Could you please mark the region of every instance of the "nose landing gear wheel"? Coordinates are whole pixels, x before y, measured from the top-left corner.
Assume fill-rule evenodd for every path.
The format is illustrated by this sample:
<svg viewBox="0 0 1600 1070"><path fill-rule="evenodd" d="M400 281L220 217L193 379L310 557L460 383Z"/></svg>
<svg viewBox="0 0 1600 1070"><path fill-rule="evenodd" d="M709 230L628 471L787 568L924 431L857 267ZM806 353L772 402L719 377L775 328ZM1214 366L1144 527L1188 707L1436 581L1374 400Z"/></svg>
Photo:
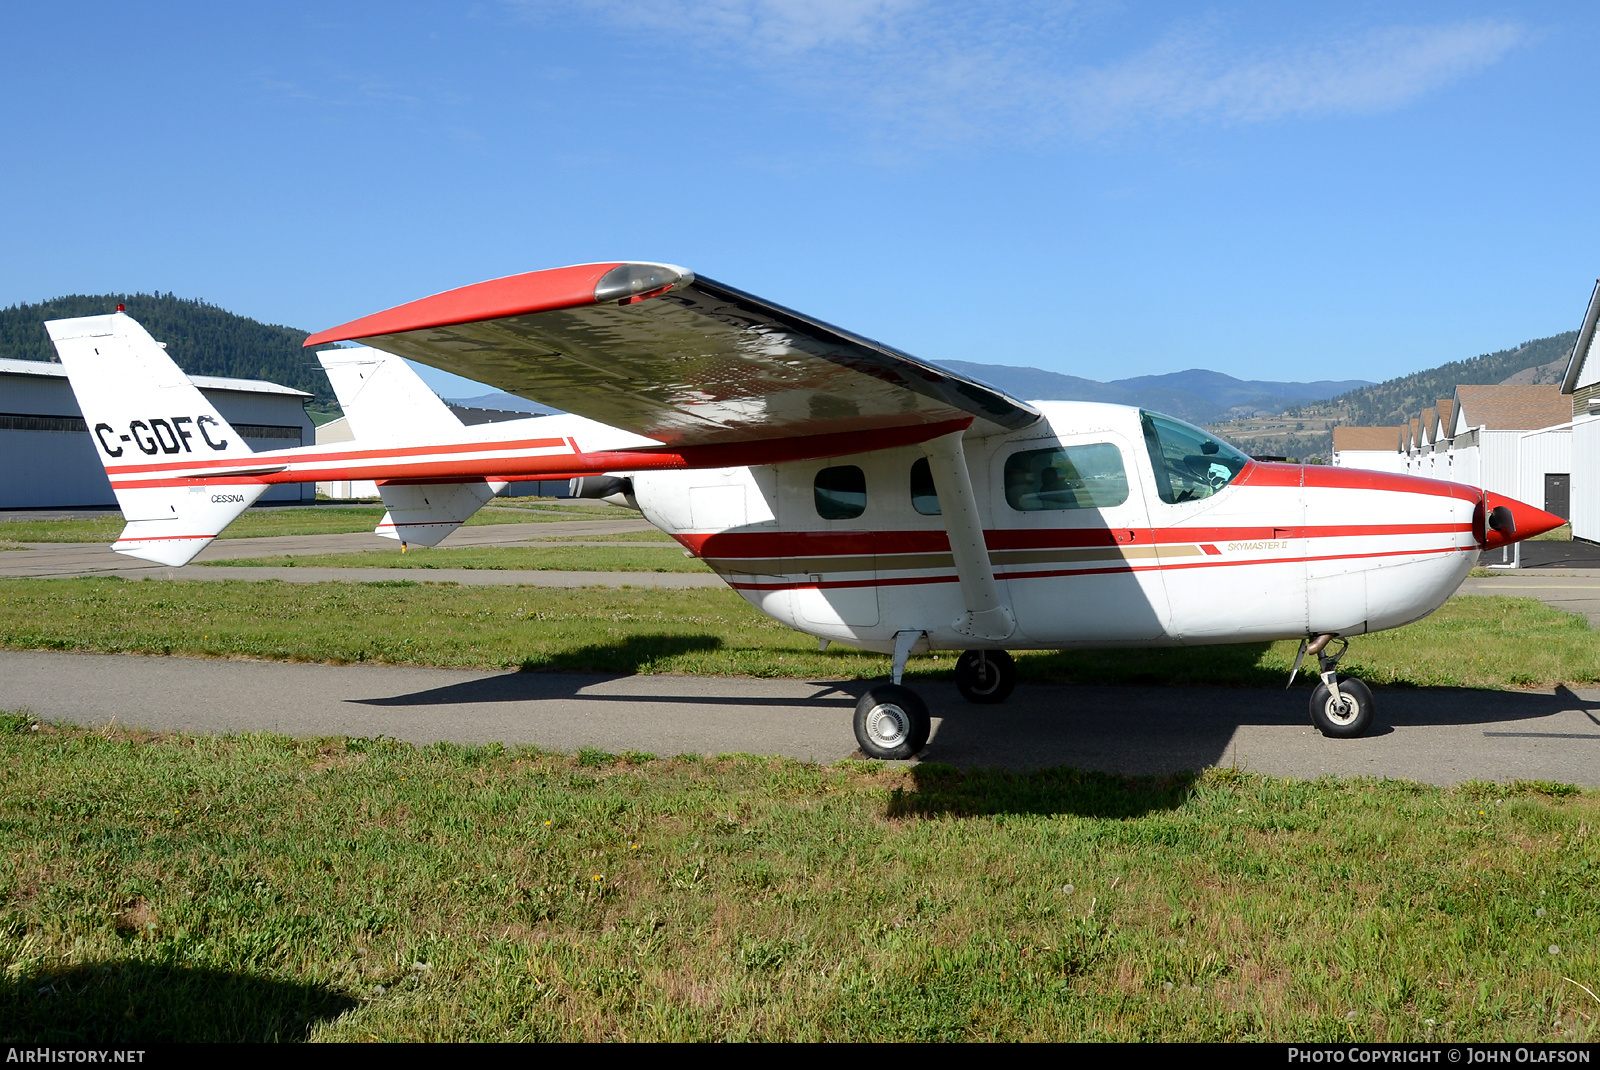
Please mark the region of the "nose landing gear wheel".
<svg viewBox="0 0 1600 1070"><path fill-rule="evenodd" d="M869 689L857 703L854 718L854 731L862 752L871 758L882 760L904 760L915 756L927 743L931 727L928 710L921 698L909 689L896 684L882 684Z"/></svg>
<svg viewBox="0 0 1600 1070"><path fill-rule="evenodd" d="M1338 679L1339 699L1335 700L1333 693L1326 683L1319 683L1313 692L1310 704L1311 719L1314 726L1325 736L1333 738L1354 738L1365 734L1372 725L1374 717L1374 702L1371 692L1361 681L1354 679Z"/></svg>
<svg viewBox="0 0 1600 1070"><path fill-rule="evenodd" d="M1014 659L1005 650L968 650L961 655L955 666L955 679L959 692L970 702L980 704L998 704L1010 696L1017 682L1017 673Z"/></svg>

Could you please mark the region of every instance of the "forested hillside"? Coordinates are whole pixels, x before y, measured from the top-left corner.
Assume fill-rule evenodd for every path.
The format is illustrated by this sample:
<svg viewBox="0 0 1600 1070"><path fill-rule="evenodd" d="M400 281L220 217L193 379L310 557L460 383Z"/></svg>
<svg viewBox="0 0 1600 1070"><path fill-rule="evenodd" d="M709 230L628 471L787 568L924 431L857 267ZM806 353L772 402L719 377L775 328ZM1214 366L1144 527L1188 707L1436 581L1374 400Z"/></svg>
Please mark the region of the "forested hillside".
<svg viewBox="0 0 1600 1070"><path fill-rule="evenodd" d="M119 302L155 339L167 343L167 351L185 372L191 374L267 380L314 394L314 407L325 408L336 405L330 384L311 351L301 349L308 331L261 323L199 300L179 298L171 294L69 295L39 303L16 305L0 310L0 357L31 360L55 360L55 353L42 323L51 319L112 313Z"/></svg>
<svg viewBox="0 0 1600 1070"><path fill-rule="evenodd" d="M1297 418L1336 417L1339 424L1362 426L1397 426L1406 418L1434 405L1438 399L1451 397L1457 384L1498 384L1524 370L1558 361L1564 362L1576 338L1576 330L1530 341L1520 346L1450 363L1362 388L1292 411L1289 415Z"/></svg>
<svg viewBox="0 0 1600 1070"><path fill-rule="evenodd" d="M1328 400L1289 409L1279 416L1236 420L1211 425L1213 431L1255 456L1272 455L1327 462L1331 453L1331 428L1337 425L1398 427L1406 420L1454 393L1456 385L1493 385L1509 381L1521 383L1559 383L1576 331L1526 342L1520 346L1449 363L1344 393Z"/></svg>

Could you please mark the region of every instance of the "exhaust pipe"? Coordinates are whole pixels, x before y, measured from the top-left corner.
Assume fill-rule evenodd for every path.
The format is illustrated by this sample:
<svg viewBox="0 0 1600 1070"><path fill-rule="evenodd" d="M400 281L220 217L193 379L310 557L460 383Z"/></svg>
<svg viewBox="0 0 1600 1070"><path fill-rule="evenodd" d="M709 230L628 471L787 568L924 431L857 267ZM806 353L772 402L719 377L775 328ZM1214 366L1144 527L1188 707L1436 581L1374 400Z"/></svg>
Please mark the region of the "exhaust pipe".
<svg viewBox="0 0 1600 1070"><path fill-rule="evenodd" d="M598 500L638 511L639 507L634 496L632 483L630 478L602 474L576 477L569 481L569 497Z"/></svg>

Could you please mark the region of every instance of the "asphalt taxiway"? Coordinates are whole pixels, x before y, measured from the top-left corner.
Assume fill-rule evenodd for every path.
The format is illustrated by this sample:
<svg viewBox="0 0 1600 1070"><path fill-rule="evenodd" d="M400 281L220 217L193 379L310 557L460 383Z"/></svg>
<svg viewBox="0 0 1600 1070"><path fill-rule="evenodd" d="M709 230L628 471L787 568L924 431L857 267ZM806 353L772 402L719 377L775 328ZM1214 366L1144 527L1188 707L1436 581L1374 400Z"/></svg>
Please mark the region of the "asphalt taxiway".
<svg viewBox="0 0 1600 1070"><path fill-rule="evenodd" d="M850 717L864 683L709 677L493 673L387 666L343 666L0 650L0 708L87 725L114 723L163 730L397 737L409 741L504 742L571 751L586 746L661 754L751 752L830 762L856 752ZM931 706L935 730L921 760L1016 768L1064 765L1132 773L1169 772L1225 764L1284 776L1357 775L1404 777L1445 785L1467 779L1543 779L1600 787L1600 690L1509 691L1410 689L1378 690L1379 729L1361 740L1327 740L1309 727L1306 690L1121 687L1024 686L1002 707L969 706L948 683L912 681ZM159 579L388 580L553 586L721 586L710 573L557 572L549 570L158 566L116 555L102 544L38 544L0 554L0 575L47 577L103 575ZM1563 556L1530 568L1466 580L1459 593L1534 597L1600 625L1600 569ZM605 539L651 530L642 519L624 518L462 527L448 539L453 547ZM200 561L395 549L394 542L366 533L221 540L203 551Z"/></svg>
<svg viewBox="0 0 1600 1070"><path fill-rule="evenodd" d="M587 747L658 754L748 752L827 762L853 755L852 708L865 683L713 677L486 672L383 666L346 666L26 651L0 651L0 708L86 725L120 724L158 730L212 733L273 732L299 736L388 736L413 742L530 744L567 751ZM1442 785L1467 780L1544 779L1600 788L1600 690L1506 691L1425 688L1377 691L1380 726L1374 734L1355 740L1327 740L1309 727L1306 690L1057 686L1024 686L1003 706L970 706L949 683L911 681L934 714L934 731L922 760L1020 769L1057 765L1130 773L1172 772L1221 765L1292 777L1343 776L1403 777Z"/></svg>

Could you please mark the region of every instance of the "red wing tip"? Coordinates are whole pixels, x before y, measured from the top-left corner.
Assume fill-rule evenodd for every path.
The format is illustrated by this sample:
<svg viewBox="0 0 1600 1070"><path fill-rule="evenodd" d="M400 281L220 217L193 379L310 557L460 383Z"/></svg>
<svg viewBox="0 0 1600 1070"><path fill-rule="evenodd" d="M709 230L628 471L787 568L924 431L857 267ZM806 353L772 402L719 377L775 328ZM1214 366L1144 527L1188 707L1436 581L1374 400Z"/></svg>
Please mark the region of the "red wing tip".
<svg viewBox="0 0 1600 1070"><path fill-rule="evenodd" d="M537 271L503 277L445 291L309 335L302 346L308 348L324 344L589 305L615 300L629 302L640 300L692 282L695 274L677 266L650 263L610 261Z"/></svg>

